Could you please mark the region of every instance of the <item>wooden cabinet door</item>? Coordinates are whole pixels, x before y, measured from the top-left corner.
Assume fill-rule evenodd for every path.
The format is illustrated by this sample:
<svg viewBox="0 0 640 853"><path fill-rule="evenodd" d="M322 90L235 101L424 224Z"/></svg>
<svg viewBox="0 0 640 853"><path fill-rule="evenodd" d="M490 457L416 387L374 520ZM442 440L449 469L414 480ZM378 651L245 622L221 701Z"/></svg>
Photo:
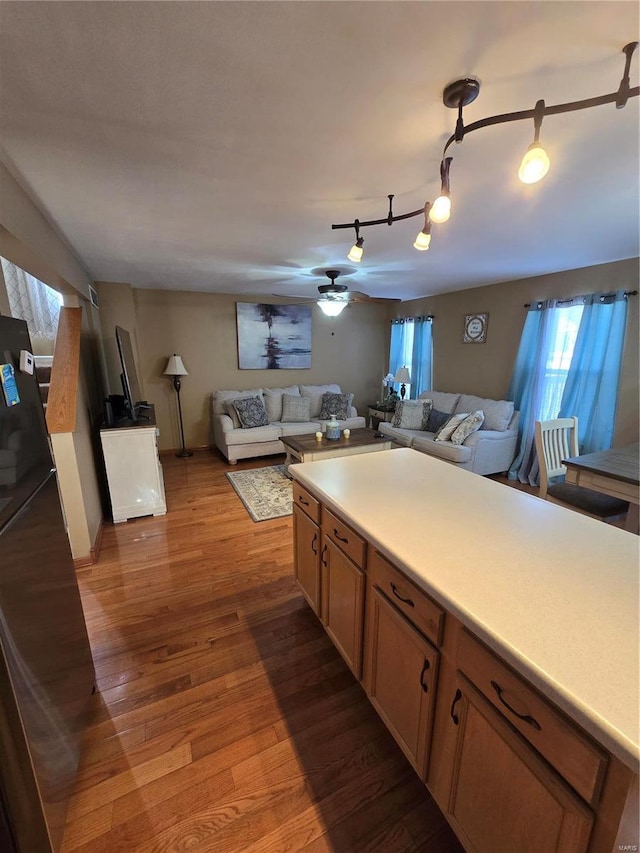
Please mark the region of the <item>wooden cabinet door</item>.
<svg viewBox="0 0 640 853"><path fill-rule="evenodd" d="M450 723L457 728L453 771L448 808L449 819L467 850L480 853L583 853L587 850L594 816L583 802L471 684L463 676L457 675L457 686L450 708Z"/></svg>
<svg viewBox="0 0 640 853"><path fill-rule="evenodd" d="M320 573L319 569L320 535L319 527L300 509L295 504L293 508L294 562L295 575L305 597L315 613L319 616L320 608Z"/></svg>
<svg viewBox="0 0 640 853"><path fill-rule="evenodd" d="M439 653L386 598L376 587L372 587L367 601L366 668L364 686L373 705L422 780L426 777L435 699L437 670Z"/></svg>
<svg viewBox="0 0 640 853"><path fill-rule="evenodd" d="M364 600L364 572L360 569L324 534L321 556L321 571L322 601L321 618L327 632L358 680L361 676L362 664L362 643Z"/></svg>

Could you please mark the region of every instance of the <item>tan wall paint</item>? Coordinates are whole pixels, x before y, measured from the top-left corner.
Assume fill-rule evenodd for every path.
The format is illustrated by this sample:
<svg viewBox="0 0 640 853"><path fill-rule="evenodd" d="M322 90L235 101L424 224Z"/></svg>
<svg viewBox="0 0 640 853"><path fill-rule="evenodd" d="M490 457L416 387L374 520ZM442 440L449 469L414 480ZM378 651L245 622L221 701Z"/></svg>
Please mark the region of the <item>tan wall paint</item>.
<svg viewBox="0 0 640 853"><path fill-rule="evenodd" d="M4 164L0 161L0 224L16 242L11 246L9 238L4 245L0 239L0 254L23 268L44 282L64 293L75 290L88 299L90 278L87 272L64 240L54 229L39 209L17 182Z"/></svg>
<svg viewBox="0 0 640 853"><path fill-rule="evenodd" d="M115 334L115 326L119 325L130 333L142 393L145 393L140 361L137 337L137 321L133 290L129 284L116 282L96 282L95 286L99 296L101 333L106 369L108 393L122 395L122 386L120 378L121 369Z"/></svg>
<svg viewBox="0 0 640 853"><path fill-rule="evenodd" d="M67 485L64 508L73 557L88 558L102 522L101 502L92 447L93 427L103 395L101 371L95 352L101 348L99 324L87 297L90 278L76 257L4 166L0 162L0 254L52 287L63 293L66 305L83 307L81 355L81 379L79 387L76 431L57 452L58 481Z"/></svg>
<svg viewBox="0 0 640 853"><path fill-rule="evenodd" d="M112 328L117 322L136 335L140 360L140 379L144 386L147 399L154 404L160 433L159 446L163 449L180 447L180 439L175 392L170 379L163 374L169 356L174 352L182 356L189 375L183 379L181 395L186 445L192 447L210 445L210 397L215 389L240 389L337 382L345 392L354 392L354 403L366 416L366 405L378 397L387 359L388 341L387 305L352 305L339 318L332 320L324 317L315 305L312 311L312 367L308 370L238 370L235 301L256 302L255 297L176 291L134 290L136 329L133 328L129 302L120 285L102 283L99 288L104 338L113 333Z"/></svg>
<svg viewBox="0 0 640 853"><path fill-rule="evenodd" d="M440 390L471 393L494 398L503 398L507 391L520 340L526 314L525 303L548 298L565 298L602 290L610 291L622 288L630 291L639 289L639 259L630 259L607 264L454 292L412 301L394 307L394 316L429 313L436 315L433 327L434 349L434 387ZM639 419L640 413L638 364L639 342L638 318L640 297L636 296L629 299L628 321L614 442L618 446L638 442ZM483 344L462 344L464 315L488 311L489 317L487 341Z"/></svg>

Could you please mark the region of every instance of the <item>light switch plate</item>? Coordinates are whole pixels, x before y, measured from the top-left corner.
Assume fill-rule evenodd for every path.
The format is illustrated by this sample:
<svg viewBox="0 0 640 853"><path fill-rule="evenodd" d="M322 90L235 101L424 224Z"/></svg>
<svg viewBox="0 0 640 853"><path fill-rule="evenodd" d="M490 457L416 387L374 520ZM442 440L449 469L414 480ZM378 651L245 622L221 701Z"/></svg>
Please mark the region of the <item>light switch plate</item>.
<svg viewBox="0 0 640 853"><path fill-rule="evenodd" d="M20 370L25 373L32 374L34 373L34 357L30 352L25 350L20 350Z"/></svg>

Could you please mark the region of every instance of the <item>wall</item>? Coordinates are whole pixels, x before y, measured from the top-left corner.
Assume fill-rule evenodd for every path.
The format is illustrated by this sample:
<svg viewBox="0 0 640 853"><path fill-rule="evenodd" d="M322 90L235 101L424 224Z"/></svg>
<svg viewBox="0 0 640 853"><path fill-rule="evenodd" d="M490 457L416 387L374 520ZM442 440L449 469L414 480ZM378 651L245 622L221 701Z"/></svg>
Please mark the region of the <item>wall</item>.
<svg viewBox="0 0 640 853"><path fill-rule="evenodd" d="M435 315L433 326L434 352L434 387L441 390L466 392L493 398L503 398L507 391L526 315L524 304L548 298L564 298L603 290L608 292L622 288L630 291L639 289L639 259L630 259L617 262L438 295L394 306L393 313L398 316L431 313ZM629 299L628 321L614 441L617 446L638 442L640 417L638 361L639 345L639 295ZM484 344L462 344L464 315L488 311L489 317L487 340Z"/></svg>
<svg viewBox="0 0 640 853"><path fill-rule="evenodd" d="M80 373L76 429L57 463L66 469L58 479L75 484L63 497L72 554L76 560L89 560L103 521L101 500L93 450L95 422L101 411L104 389L100 326L96 311L87 299L90 277L72 251L4 166L0 162L0 254L64 295L65 305L83 307ZM8 306L5 292L0 300L0 310ZM0 284L4 291L3 277Z"/></svg>
<svg viewBox="0 0 640 853"><path fill-rule="evenodd" d="M140 378L147 399L154 404L160 433L159 444L161 449L178 448L180 443L175 391L169 378L163 375L168 357L174 352L181 355L189 374L182 382L181 398L186 444L190 448L210 445L210 397L214 389L244 389L336 382L347 392L354 392L354 404L365 416L367 404L378 398L387 361L388 345L387 305L381 304L353 304L336 319L325 318L314 304L312 311L312 367L307 370L238 370L235 301L257 302L257 297L176 291L132 290L134 313L123 285L98 283L104 336L107 347L117 324L127 328L138 347ZM111 369L111 393L119 393L119 379Z"/></svg>

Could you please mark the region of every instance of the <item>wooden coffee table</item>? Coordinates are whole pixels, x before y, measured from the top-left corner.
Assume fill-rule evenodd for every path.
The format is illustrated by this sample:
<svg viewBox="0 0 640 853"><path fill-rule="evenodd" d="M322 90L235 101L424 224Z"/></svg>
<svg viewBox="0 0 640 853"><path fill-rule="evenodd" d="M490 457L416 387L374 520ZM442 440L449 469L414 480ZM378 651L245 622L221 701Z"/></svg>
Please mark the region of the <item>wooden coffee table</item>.
<svg viewBox="0 0 640 853"><path fill-rule="evenodd" d="M286 448L285 470L288 474L289 466L297 462L306 462L337 457L344 455L353 455L391 449L398 445L388 436L376 437L375 430L364 428L351 430L349 438L342 436L337 440L328 440L324 434L321 440L316 439L314 434L297 436L281 436L280 440Z"/></svg>

